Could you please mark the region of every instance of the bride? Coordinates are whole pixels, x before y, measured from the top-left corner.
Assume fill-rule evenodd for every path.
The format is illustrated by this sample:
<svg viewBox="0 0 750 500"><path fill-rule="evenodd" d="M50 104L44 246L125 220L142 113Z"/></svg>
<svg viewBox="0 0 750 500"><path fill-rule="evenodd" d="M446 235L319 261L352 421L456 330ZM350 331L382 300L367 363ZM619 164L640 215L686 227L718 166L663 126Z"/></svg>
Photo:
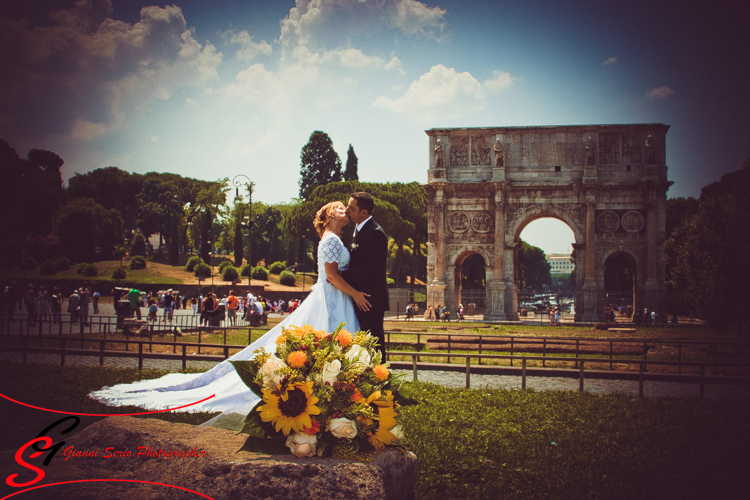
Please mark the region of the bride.
<svg viewBox="0 0 750 500"><path fill-rule="evenodd" d="M300 307L267 333L244 349L206 372L198 374L169 374L161 378L103 388L90 394L91 398L111 406L131 405L153 410L173 408L194 403L214 395L210 400L177 411L195 411L237 413L247 414L259 400L241 380L229 360L247 360L254 358L254 352L262 347L268 352L274 352L276 348L275 341L282 332L282 328L291 325L301 326L307 324L318 330L334 331L342 321L346 322L346 328L353 332L360 328L354 309L353 301L363 310L369 309L368 295L353 289L341 277L338 272L348 267L350 255L340 239L340 231L349 221L342 203L337 201L324 205L317 213L313 223L321 239L318 248L318 282L312 288L312 292L302 303Z"/></svg>

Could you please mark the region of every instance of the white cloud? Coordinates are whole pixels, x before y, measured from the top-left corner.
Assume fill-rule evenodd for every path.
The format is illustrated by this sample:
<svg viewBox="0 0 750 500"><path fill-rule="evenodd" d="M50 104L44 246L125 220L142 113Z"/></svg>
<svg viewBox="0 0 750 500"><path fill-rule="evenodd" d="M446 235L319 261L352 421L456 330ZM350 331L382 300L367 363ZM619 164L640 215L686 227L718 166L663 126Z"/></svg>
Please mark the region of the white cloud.
<svg viewBox="0 0 750 500"><path fill-rule="evenodd" d="M412 82L405 94L395 100L385 96L378 97L372 105L390 110L396 113L411 116L424 121L460 117L483 109L486 105L486 94L480 82L468 72L459 73L453 68L447 68L440 64L433 67L416 81Z"/></svg>
<svg viewBox="0 0 750 500"><path fill-rule="evenodd" d="M256 42L253 41L253 37L245 30L238 33L232 30L222 34L222 37L225 39L227 44L240 44L242 47L235 52L237 59L244 61L249 61L262 54L270 54L273 50L270 44L264 41Z"/></svg>
<svg viewBox="0 0 750 500"><path fill-rule="evenodd" d="M162 8L153 6L142 8L139 22L131 24L109 18L112 12L112 0L79 0L73 8L54 12L49 16L58 24L30 29L28 23L0 17L0 30L11 43L0 45L0 59L6 62L2 72L14 75L14 80L0 80L0 123L9 123L23 135L40 136L52 134L69 134L73 138L90 139L117 129L134 110L148 111L156 100L170 98L174 90L180 87L199 87L218 77L216 69L222 57L211 44L202 45L195 40L179 7L173 5Z"/></svg>
<svg viewBox="0 0 750 500"><path fill-rule="evenodd" d="M614 56L609 58L603 62L603 65L608 65L613 64L618 62L618 58Z"/></svg>
<svg viewBox="0 0 750 500"><path fill-rule="evenodd" d="M667 86L661 86L648 91L646 95L650 99L664 99L669 97L674 94L674 90Z"/></svg>
<svg viewBox="0 0 750 500"><path fill-rule="evenodd" d="M281 20L281 31L279 40L282 47L282 61L293 55L298 47L306 47L311 53L323 49L318 44L320 36L328 33L329 20L336 18L336 28L353 37L360 35L363 29L372 30L395 28L408 35L417 35L439 39L445 35L445 20L446 10L436 6L430 7L416 0L296 0L295 7L291 8L287 17Z"/></svg>
<svg viewBox="0 0 750 500"><path fill-rule="evenodd" d="M484 81L483 84L484 88L488 91L500 92L508 88L513 85L517 78L512 77L510 73L494 70L491 78Z"/></svg>
<svg viewBox="0 0 750 500"><path fill-rule="evenodd" d="M89 141L106 134L106 128L104 124L98 123L94 123L79 119L74 124L71 132L71 136L76 139L87 141Z"/></svg>

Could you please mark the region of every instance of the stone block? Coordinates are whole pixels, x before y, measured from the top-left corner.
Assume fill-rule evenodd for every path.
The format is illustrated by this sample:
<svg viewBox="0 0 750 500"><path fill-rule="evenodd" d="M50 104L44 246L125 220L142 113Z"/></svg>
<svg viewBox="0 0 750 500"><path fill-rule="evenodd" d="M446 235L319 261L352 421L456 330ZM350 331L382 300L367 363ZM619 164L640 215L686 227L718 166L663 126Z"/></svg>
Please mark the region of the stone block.
<svg viewBox="0 0 750 500"><path fill-rule="evenodd" d="M362 463L349 460L313 458L299 459L290 454L273 456L239 451L247 436L223 429L165 422L157 419L125 417L108 417L74 434L56 437L65 439L65 444L45 469L47 475L40 484L89 479L126 479L138 482L83 482L40 489L49 498L106 498L110 500L199 498L183 489L195 491L216 500L245 499L316 499L413 499L417 473L417 459L413 453L403 454L396 450L386 450L378 454L371 463ZM13 460L14 449L0 453L0 470L5 476L25 471ZM63 453L70 448L82 452L97 452L97 456L82 457L70 456L66 461ZM130 452L130 456L106 456L126 450ZM165 457L168 452L182 452L184 456ZM146 482L177 486L182 489L150 484Z"/></svg>

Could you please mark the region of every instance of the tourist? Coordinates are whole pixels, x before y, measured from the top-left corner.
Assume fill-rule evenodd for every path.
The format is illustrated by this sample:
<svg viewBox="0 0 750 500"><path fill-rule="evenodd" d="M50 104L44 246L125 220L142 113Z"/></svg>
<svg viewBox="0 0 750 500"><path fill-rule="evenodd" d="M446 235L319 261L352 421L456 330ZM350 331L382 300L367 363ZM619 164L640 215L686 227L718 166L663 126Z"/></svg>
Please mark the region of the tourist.
<svg viewBox="0 0 750 500"><path fill-rule="evenodd" d="M70 323L77 325L79 321L79 315L80 297L78 294L78 290L74 290L72 294L68 297L68 306L67 311L70 316Z"/></svg>
<svg viewBox="0 0 750 500"><path fill-rule="evenodd" d="M92 299L93 313L95 314L99 314L99 309L98 305L99 305L100 294L99 292L95 290L92 295Z"/></svg>
<svg viewBox="0 0 750 500"><path fill-rule="evenodd" d="M231 326L236 326L237 318L237 311L239 307L239 301L235 294L234 290L230 290L229 295L226 299L227 314L230 322Z"/></svg>

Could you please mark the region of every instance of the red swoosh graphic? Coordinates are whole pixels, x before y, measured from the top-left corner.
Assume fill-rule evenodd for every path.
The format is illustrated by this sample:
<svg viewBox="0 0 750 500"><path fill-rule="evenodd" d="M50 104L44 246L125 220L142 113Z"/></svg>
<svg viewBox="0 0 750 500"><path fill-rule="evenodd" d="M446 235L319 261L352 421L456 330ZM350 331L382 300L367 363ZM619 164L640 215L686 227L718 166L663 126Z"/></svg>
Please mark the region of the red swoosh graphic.
<svg viewBox="0 0 750 500"><path fill-rule="evenodd" d="M203 402L216 396L215 394L196 402L177 407L147 412L122 414L95 414L71 412L48 409L35 406L15 400L1 393L0 396L12 402L25 406L36 409L54 413L58 413L71 415L90 416L103 416L107 417L112 416L131 416L144 415L171 411L195 405ZM162 483L153 483L157 485Z"/></svg>
<svg viewBox="0 0 750 500"><path fill-rule="evenodd" d="M182 487L168 484L155 482L123 479L86 479L84 480L78 480L53 483L33 487L23 490L17 491L0 499L1 500L7 499L15 495L36 489L43 488L51 486L67 484L83 482L100 482L104 481L129 482L142 483L170 487L190 492L210 500L214 500L213 498L199 492Z"/></svg>

